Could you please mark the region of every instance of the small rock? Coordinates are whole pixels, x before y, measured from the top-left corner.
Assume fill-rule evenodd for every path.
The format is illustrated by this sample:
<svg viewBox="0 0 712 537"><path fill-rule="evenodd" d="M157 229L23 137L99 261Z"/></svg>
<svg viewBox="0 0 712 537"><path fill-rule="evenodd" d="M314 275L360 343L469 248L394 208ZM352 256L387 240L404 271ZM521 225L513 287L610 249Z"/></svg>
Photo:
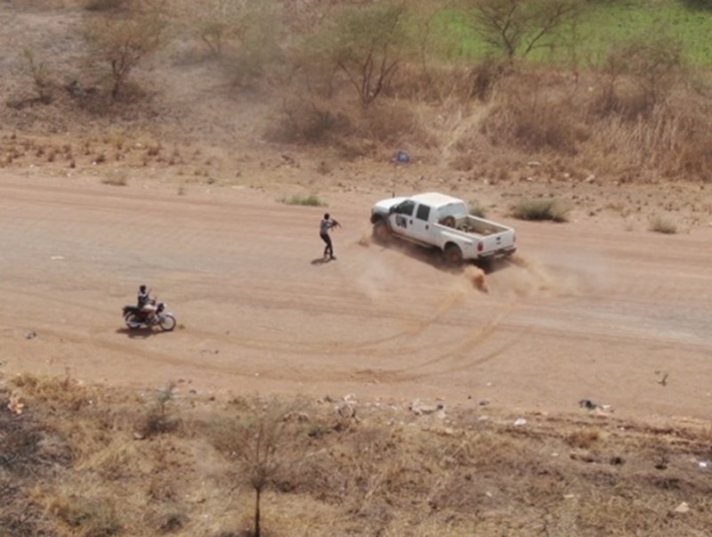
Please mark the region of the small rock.
<svg viewBox="0 0 712 537"><path fill-rule="evenodd" d="M682 502L675 508L674 512L679 513L684 513L682 514L689 512L690 508L687 502Z"/></svg>
<svg viewBox="0 0 712 537"><path fill-rule="evenodd" d="M414 414L419 415L432 414L438 412L440 417L444 417L445 412L445 406L442 402L435 405L422 405L419 400L415 400L410 404L409 408Z"/></svg>
<svg viewBox="0 0 712 537"><path fill-rule="evenodd" d="M521 426L526 425L527 421L527 420L523 418L519 418L514 421L514 426Z"/></svg>
<svg viewBox="0 0 712 537"><path fill-rule="evenodd" d="M351 418L355 417L356 413L355 408L347 403L340 405L336 412L343 418Z"/></svg>
<svg viewBox="0 0 712 537"><path fill-rule="evenodd" d="M37 337L37 333L33 331L31 331L25 334L25 339L29 339L27 340L33 339Z"/></svg>
<svg viewBox="0 0 712 537"><path fill-rule="evenodd" d="M487 399L483 399L478 402L479 406L488 406L490 403L491 402Z"/></svg>

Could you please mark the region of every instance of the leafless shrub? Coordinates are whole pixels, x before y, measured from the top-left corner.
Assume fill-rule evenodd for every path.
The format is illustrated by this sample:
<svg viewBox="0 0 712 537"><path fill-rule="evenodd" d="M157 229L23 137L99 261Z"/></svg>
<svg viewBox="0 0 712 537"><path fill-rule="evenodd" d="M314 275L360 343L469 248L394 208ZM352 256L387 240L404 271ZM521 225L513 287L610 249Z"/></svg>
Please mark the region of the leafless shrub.
<svg viewBox="0 0 712 537"><path fill-rule="evenodd" d="M676 234L678 230L677 224L670 219L659 215L651 218L649 224L649 228L651 231L663 234Z"/></svg>
<svg viewBox="0 0 712 537"><path fill-rule="evenodd" d="M110 92L112 99L116 100L127 83L131 73L145 58L157 50L164 42L165 21L159 11L139 11L119 16L108 16L90 20L86 25L85 35L89 44L92 56L98 61L109 66L112 81Z"/></svg>
<svg viewBox="0 0 712 537"><path fill-rule="evenodd" d="M557 39L561 39L562 29L572 26L581 14L584 4L581 0L465 0L462 5L475 30L491 47L502 52L511 60L518 56L524 57L537 48L551 48L555 46Z"/></svg>
<svg viewBox="0 0 712 537"><path fill-rule="evenodd" d="M616 114L630 120L649 115L655 107L666 101L681 76L683 67L682 47L680 42L661 30L630 37L624 42L614 44L609 51L605 62L597 100L593 102L593 111L601 115Z"/></svg>
<svg viewBox="0 0 712 537"><path fill-rule="evenodd" d="M429 66L427 71L412 63L403 63L393 77L388 87L384 88L383 93L384 97L400 100L410 100L421 103L443 104L453 102L467 102L472 96L472 73L470 69L462 66L454 65L437 65Z"/></svg>
<svg viewBox="0 0 712 537"><path fill-rule="evenodd" d="M37 100L44 104L48 104L52 101L54 84L48 68L45 62L37 62L34 52L28 48L24 50L24 56L27 61L33 81L35 91L37 95Z"/></svg>
<svg viewBox="0 0 712 537"><path fill-rule="evenodd" d="M130 2L129 0L87 0L85 5L85 9L89 11L95 11L100 12L107 11L111 11L120 9Z"/></svg>
<svg viewBox="0 0 712 537"><path fill-rule="evenodd" d="M252 537L260 537L262 533L262 523L261 502L263 492L276 481L279 474L283 469L304 456L300 448L299 436L304 432L299 422L289 418L295 413L295 408L275 400L266 402L255 400L249 403L250 412L214 424L211 434L212 444L229 459L237 464L243 482L236 485L247 485L255 492L255 498Z"/></svg>
<svg viewBox="0 0 712 537"><path fill-rule="evenodd" d="M306 144L325 145L332 143L338 138L352 132L354 127L351 119L343 108L340 108L338 102L330 102L317 99L291 98L284 101L282 108L282 113L267 132L267 137L277 141Z"/></svg>
<svg viewBox="0 0 712 537"><path fill-rule="evenodd" d="M526 73L512 76L498 86L498 90L482 122L481 130L494 146L513 146L529 151L553 151L564 154L574 154L577 150L577 145L588 137L588 129L580 112L580 107L572 94L567 92L565 86L561 87L552 86L546 80L546 74Z"/></svg>
<svg viewBox="0 0 712 537"><path fill-rule="evenodd" d="M334 68L342 73L364 106L370 105L389 87L407 52L407 4L390 1L382 3L376 3L355 8L348 6L338 11L321 32L309 40L304 54L306 61L318 62L328 71Z"/></svg>

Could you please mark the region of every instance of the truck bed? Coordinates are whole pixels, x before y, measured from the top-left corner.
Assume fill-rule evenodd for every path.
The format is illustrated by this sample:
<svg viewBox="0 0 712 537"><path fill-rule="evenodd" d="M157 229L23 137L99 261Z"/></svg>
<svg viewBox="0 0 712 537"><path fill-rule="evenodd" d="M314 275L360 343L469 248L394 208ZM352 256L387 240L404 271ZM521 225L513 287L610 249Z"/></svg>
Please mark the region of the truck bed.
<svg viewBox="0 0 712 537"><path fill-rule="evenodd" d="M509 228L488 220L468 215L463 215L459 216L449 216L440 221L441 225L469 234L485 237L502 232L509 231Z"/></svg>

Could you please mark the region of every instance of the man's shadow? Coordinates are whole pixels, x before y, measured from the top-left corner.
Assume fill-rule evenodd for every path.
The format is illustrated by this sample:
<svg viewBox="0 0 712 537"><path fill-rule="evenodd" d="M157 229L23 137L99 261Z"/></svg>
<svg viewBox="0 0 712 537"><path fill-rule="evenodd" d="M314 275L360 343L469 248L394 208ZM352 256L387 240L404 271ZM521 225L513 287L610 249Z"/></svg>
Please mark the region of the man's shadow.
<svg viewBox="0 0 712 537"><path fill-rule="evenodd" d="M311 265L316 266L323 265L327 264L333 260L322 256L311 261Z"/></svg>

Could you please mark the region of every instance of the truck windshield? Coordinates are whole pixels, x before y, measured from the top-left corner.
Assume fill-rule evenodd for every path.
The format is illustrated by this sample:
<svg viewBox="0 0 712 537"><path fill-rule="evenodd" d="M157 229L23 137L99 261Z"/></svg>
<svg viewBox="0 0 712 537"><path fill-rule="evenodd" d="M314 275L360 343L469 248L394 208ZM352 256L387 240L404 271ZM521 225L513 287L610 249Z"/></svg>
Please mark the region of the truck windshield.
<svg viewBox="0 0 712 537"><path fill-rule="evenodd" d="M412 216L415 206L415 202L411 200L405 200L396 207L395 213L403 215Z"/></svg>

